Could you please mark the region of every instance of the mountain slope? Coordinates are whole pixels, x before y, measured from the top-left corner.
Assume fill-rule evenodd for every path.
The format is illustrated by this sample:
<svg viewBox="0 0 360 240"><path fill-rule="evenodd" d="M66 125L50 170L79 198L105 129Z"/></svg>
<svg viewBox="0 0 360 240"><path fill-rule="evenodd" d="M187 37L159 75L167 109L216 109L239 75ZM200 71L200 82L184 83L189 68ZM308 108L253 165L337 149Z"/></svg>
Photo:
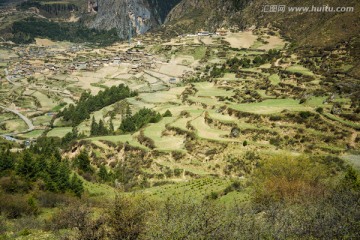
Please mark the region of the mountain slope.
<svg viewBox="0 0 360 240"><path fill-rule="evenodd" d="M348 40L352 37L360 35L360 15L358 12L360 8L360 2L356 0L352 0L344 2L339 0L313 1L315 0L238 0L224 0L220 1L212 0L183 0L170 12L167 18L166 23L168 27L180 32L193 32L205 27L209 30L213 30L220 26L232 26L236 25L242 28L249 27L253 25L260 27L270 25L280 28L285 36L290 38L296 41L302 45L325 46ZM288 7L292 6L309 7L315 6L316 7L327 5L331 7L354 7L355 11L346 13L331 13L327 12L319 13L314 13L288 12L290 11L275 13L262 11L265 5L284 5Z"/></svg>
<svg viewBox="0 0 360 240"><path fill-rule="evenodd" d="M160 26L170 10L180 1L178 0L171 0L164 3L159 0L98 0L98 11L92 20L87 22L87 24L90 28L94 28L104 30L117 29L119 37L123 39L126 38L131 34L142 34L153 28Z"/></svg>
<svg viewBox="0 0 360 240"><path fill-rule="evenodd" d="M214 30L220 26L227 26L235 24L241 24L241 22L236 22L237 19L240 19L241 11L243 9L247 6L250 0L243 0L239 1L233 0L183 0L171 11L167 17L166 21L166 25L173 27L173 29L180 31L188 31L192 32L198 30L202 28L206 28L210 30Z"/></svg>

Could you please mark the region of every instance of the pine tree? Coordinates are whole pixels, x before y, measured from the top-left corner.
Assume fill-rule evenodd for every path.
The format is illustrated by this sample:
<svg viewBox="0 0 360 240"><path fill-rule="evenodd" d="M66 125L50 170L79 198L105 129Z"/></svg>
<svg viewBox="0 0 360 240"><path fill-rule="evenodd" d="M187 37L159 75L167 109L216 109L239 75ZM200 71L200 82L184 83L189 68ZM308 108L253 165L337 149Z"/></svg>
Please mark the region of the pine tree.
<svg viewBox="0 0 360 240"><path fill-rule="evenodd" d="M108 133L108 131L104 124L104 122L102 119L99 121L98 128L98 135L107 135Z"/></svg>
<svg viewBox="0 0 360 240"><path fill-rule="evenodd" d="M45 178L45 182L47 190L54 192L57 192L58 190L58 181L59 165L60 165L58 160L53 157L51 157L49 161L48 161Z"/></svg>
<svg viewBox="0 0 360 240"><path fill-rule="evenodd" d="M126 110L125 117L128 118L132 116L132 113L130 108L129 105L127 105Z"/></svg>
<svg viewBox="0 0 360 240"><path fill-rule="evenodd" d="M75 174L74 173L71 179L71 184L70 182L71 189L75 194L77 197L81 197L81 196L84 191L83 182L78 178L79 177Z"/></svg>
<svg viewBox="0 0 360 240"><path fill-rule="evenodd" d="M58 188L60 192L65 192L70 186L70 170L69 166L68 161L65 160L60 163L59 170L57 178L57 182Z"/></svg>
<svg viewBox="0 0 360 240"><path fill-rule="evenodd" d="M114 127L113 122L111 117L109 125L109 130L111 134L114 134L114 130L115 132Z"/></svg>
<svg viewBox="0 0 360 240"><path fill-rule="evenodd" d="M93 116L91 124L90 133L91 136L96 136L98 135L99 127L94 117L95 116Z"/></svg>
<svg viewBox="0 0 360 240"><path fill-rule="evenodd" d="M101 165L99 171L98 176L99 176L101 180L106 182L107 181L109 176L108 177L108 173L105 166L103 165Z"/></svg>
<svg viewBox="0 0 360 240"><path fill-rule="evenodd" d="M172 112L171 114L170 110L167 110L163 115L163 117L172 117Z"/></svg>
<svg viewBox="0 0 360 240"><path fill-rule="evenodd" d="M4 152L0 152L0 172L5 170L9 170L14 169L14 159L9 149L8 149Z"/></svg>
<svg viewBox="0 0 360 240"><path fill-rule="evenodd" d="M33 154L28 151L24 151L24 154L18 165L17 171L19 175L21 175L30 180L33 180L35 177L40 171L37 171L37 164L32 155Z"/></svg>
<svg viewBox="0 0 360 240"><path fill-rule="evenodd" d="M85 172L92 172L92 169L90 164L90 160L87 152L85 151L87 150L84 150L80 152L80 153L77 157L76 161L79 169Z"/></svg>

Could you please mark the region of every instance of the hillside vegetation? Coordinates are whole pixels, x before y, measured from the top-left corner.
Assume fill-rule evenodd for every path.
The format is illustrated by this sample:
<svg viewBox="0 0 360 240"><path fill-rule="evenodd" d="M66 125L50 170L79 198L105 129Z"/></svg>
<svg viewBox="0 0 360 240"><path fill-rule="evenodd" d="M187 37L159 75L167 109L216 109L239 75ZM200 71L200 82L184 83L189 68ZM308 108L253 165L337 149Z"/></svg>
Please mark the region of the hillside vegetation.
<svg viewBox="0 0 360 240"><path fill-rule="evenodd" d="M261 4L317 4L310 1L244 1L182 0L168 15L166 24L156 31L134 37L131 41L117 42L115 31L89 30L76 22L66 22L56 18L45 19L31 7L21 11L13 9L0 12L5 41L0 43L0 239L238 239L358 239L360 215L360 151L360 80L358 76L359 45L358 36L345 30L334 39L327 33L338 30L326 22L357 21L357 14L279 14L256 12ZM110 21L127 34L131 25L123 19L131 18L139 31L162 19L177 1L133 0L98 0L106 9L85 14L86 21L93 20L103 27ZM160 8L155 20L147 15L155 6ZM56 9L60 1L36 1L49 5ZM298 30L288 27L298 23ZM22 44L6 42L9 38ZM319 29L319 39L313 36ZM134 11L128 15L130 4ZM219 34L206 34L218 30ZM71 18L79 16L74 11ZM134 18L141 11L141 17Z"/></svg>

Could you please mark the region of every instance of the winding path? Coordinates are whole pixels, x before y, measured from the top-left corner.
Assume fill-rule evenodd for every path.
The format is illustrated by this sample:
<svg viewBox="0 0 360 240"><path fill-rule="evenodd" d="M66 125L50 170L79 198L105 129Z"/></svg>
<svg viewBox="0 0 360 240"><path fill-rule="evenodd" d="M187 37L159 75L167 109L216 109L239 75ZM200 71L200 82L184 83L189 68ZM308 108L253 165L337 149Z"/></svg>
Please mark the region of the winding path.
<svg viewBox="0 0 360 240"><path fill-rule="evenodd" d="M23 132L28 132L34 130L35 127L34 126L30 119L29 119L25 116L20 113L19 111L10 109L5 107L1 105L0 104L0 108L4 109L6 111L11 112L19 116L28 126L28 130L27 130Z"/></svg>
<svg viewBox="0 0 360 240"><path fill-rule="evenodd" d="M8 75L8 70L7 69L3 70L5 71L5 77L7 81L13 85L18 86L20 85L16 83L11 80Z"/></svg>

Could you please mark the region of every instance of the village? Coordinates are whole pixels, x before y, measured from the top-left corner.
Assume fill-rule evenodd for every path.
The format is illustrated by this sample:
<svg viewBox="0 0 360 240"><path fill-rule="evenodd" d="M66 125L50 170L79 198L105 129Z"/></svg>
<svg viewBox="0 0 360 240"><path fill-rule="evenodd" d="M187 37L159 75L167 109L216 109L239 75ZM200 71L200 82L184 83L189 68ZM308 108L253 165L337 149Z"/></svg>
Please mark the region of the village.
<svg viewBox="0 0 360 240"><path fill-rule="evenodd" d="M56 42L46 39L36 39L36 44L24 45L16 45L9 43L2 43L0 47L0 89L1 95L0 134L5 138L28 146L40 136L63 138L73 128L56 115L69 105L78 103L82 92L87 91L94 96L105 89L123 84L140 94L136 97L127 99L126 102L134 113L145 107L163 113L170 109L172 117L150 126L134 134L106 136L91 138L90 133L91 119L102 120L107 124L112 123L116 129L121 125L122 114L111 114L118 105L111 105L91 114L89 118L76 127L79 132L99 145L101 141L126 142L134 146L146 148L138 139L143 135L154 141L153 148L165 151L184 151L186 140L182 131L189 131L201 138L216 141L237 143L252 140L256 142L257 134L266 134L261 139L266 139L262 148L271 148L271 134L254 131L247 121L234 118L234 112L243 111L249 114L279 114L283 111L295 112L312 110L321 107L331 112L334 108L333 104L341 99L306 94L306 88L321 89L317 75L302 65L296 56L284 54L287 42L281 38L276 29L247 29L243 31L222 28L212 33L203 29L194 34L186 34L171 38L165 38L160 34L142 35L135 38L106 47L98 47L82 43ZM279 58L267 62L260 57L270 53ZM249 134L240 134L241 126L248 126ZM244 65L233 70L230 66L232 62ZM253 149L260 148L253 143ZM292 132L290 124L287 131ZM224 69L224 65L229 66L228 70ZM342 110L350 108L344 105ZM343 144L344 138L338 144Z"/></svg>

